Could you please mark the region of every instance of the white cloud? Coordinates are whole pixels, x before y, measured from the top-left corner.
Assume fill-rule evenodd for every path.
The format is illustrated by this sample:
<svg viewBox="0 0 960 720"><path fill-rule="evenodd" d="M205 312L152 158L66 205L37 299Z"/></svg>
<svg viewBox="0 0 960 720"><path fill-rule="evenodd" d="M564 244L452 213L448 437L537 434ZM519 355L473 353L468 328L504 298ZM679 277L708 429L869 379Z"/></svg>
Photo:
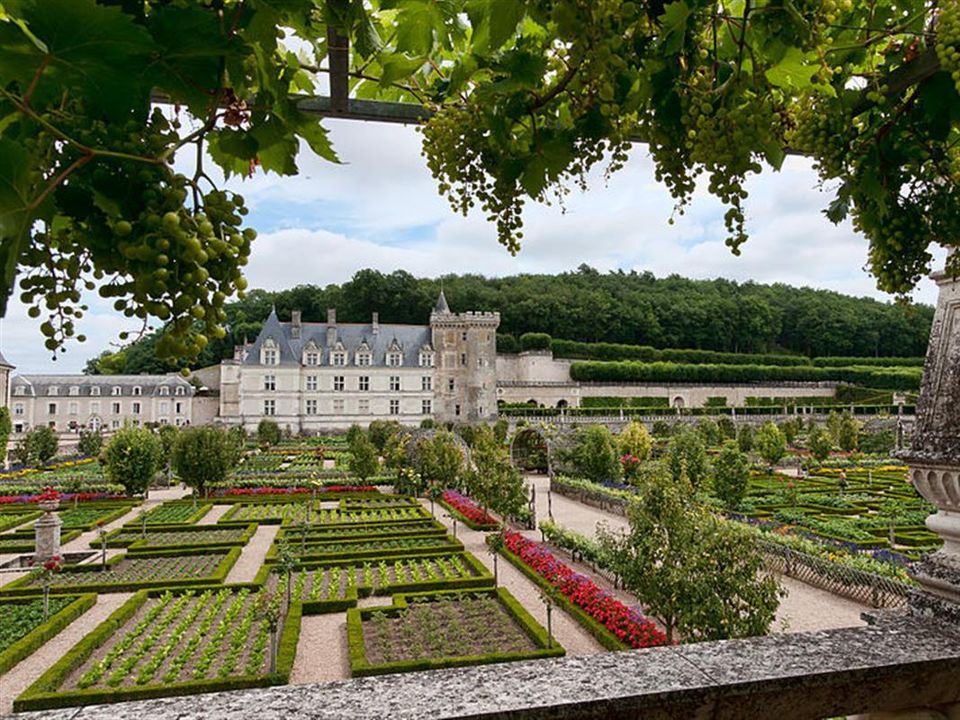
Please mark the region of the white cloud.
<svg viewBox="0 0 960 720"><path fill-rule="evenodd" d="M780 173L767 172L752 181L746 206L750 236L740 257L733 256L723 242L722 207L700 187L687 212L668 225L674 204L665 188L657 183L645 147L636 146L626 167L604 184L600 171L593 174L587 194L575 190L565 199L565 208L530 205L526 208L523 249L515 259L497 243L495 228L477 212L466 219L452 212L420 156L420 136L410 127L341 121L326 121L343 164L333 165L303 150L299 159L300 175L292 179L260 174L249 180L231 179L230 186L244 194L251 209L250 222L282 229L260 233L247 270L251 287L279 289L302 283L344 283L356 270L369 266L386 272L401 268L420 276L467 272L495 276L524 272L560 272L587 263L601 270L621 268L652 271L659 276L675 273L694 278L722 277L816 287L886 299L865 270L867 244L847 223L836 227L821 214L830 197L816 189L817 178L804 158L789 157ZM110 306L96 300L80 331L90 337L86 346L74 346L57 363L50 363L35 322L15 300L0 330L0 345L8 359L25 371L78 371L89 356L99 353L126 326ZM924 280L914 299L934 303L936 288Z"/></svg>

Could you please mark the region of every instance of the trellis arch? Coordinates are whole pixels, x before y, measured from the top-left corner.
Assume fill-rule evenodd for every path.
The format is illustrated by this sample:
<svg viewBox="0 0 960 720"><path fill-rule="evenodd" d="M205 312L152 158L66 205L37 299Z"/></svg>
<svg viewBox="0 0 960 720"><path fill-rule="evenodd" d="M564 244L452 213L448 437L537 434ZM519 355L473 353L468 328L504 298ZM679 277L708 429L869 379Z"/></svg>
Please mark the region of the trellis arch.
<svg viewBox="0 0 960 720"><path fill-rule="evenodd" d="M544 431L534 426L526 426L517 430L510 442L510 459L514 466L523 471L534 470L550 474L550 440Z"/></svg>

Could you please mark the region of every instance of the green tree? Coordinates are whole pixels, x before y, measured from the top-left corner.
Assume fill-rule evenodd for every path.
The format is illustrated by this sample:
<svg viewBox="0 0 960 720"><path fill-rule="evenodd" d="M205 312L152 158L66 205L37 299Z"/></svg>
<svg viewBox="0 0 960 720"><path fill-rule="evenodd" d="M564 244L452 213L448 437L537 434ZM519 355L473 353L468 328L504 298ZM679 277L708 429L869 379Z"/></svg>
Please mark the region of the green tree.
<svg viewBox="0 0 960 720"><path fill-rule="evenodd" d="M841 450L848 452L853 451L857 449L859 440L860 424L855 419L849 411L844 411L841 416L838 426L837 443Z"/></svg>
<svg viewBox="0 0 960 720"><path fill-rule="evenodd" d="M780 424L779 427L784 436L784 438L788 446L792 446L799 431L796 421L789 420Z"/></svg>
<svg viewBox="0 0 960 720"><path fill-rule="evenodd" d="M767 633L779 603L780 589L776 580L766 572L763 556L749 532L714 516L707 510L691 502L692 487L662 475L650 478L628 507L629 530L613 533L601 525L598 529L598 540L626 589L638 597L647 612L661 623L671 641L678 635L688 641L753 636Z"/></svg>
<svg viewBox="0 0 960 720"><path fill-rule="evenodd" d="M349 461L350 471L364 482L379 471L380 464L377 449L364 432L358 428L359 432L355 434L353 439L349 446L351 455Z"/></svg>
<svg viewBox="0 0 960 720"><path fill-rule="evenodd" d="M356 439L364 434L363 429L357 424L352 424L348 429L346 436L347 443L351 445Z"/></svg>
<svg viewBox="0 0 960 720"><path fill-rule="evenodd" d="M623 470L620 464L617 444L612 434L604 425L591 425L577 430L572 455L573 462L577 473L581 476L597 482L619 479Z"/></svg>
<svg viewBox="0 0 960 720"><path fill-rule="evenodd" d="M379 452L383 453L387 442L389 438L395 435L403 429L402 425L396 421L376 420L370 423L368 429L368 434L369 438Z"/></svg>
<svg viewBox="0 0 960 720"><path fill-rule="evenodd" d="M752 427L748 424L744 423L740 427L736 437L740 450L743 452L748 453L753 450L754 440L754 432Z"/></svg>
<svg viewBox="0 0 960 720"><path fill-rule="evenodd" d="M697 424L697 430L704 442L708 447L712 447L720 442L721 437L719 428L716 422L708 418L701 418Z"/></svg>
<svg viewBox="0 0 960 720"><path fill-rule="evenodd" d="M747 491L749 478L749 460L746 454L741 451L736 441L728 440L723 446L714 463L714 472L713 481L715 493L729 510L736 509L740 504Z"/></svg>
<svg viewBox="0 0 960 720"><path fill-rule="evenodd" d="M0 466L6 466L8 453L8 445L12 429L12 425L9 408L3 405L0 409Z"/></svg>
<svg viewBox="0 0 960 720"><path fill-rule="evenodd" d="M461 473L464 467L464 460L461 451L454 438L453 434L448 431L439 431L431 438L422 438L417 441L417 469L427 482L437 484L444 488L456 487Z"/></svg>
<svg viewBox="0 0 960 720"><path fill-rule="evenodd" d="M617 439L618 450L621 455L632 455L642 461L648 460L653 444L653 439L642 422L633 421L621 432Z"/></svg>
<svg viewBox="0 0 960 720"><path fill-rule="evenodd" d="M15 449L16 458L20 464L41 466L56 455L59 445L59 441L55 431L51 427L41 425L35 427L25 434L19 447Z"/></svg>
<svg viewBox="0 0 960 720"><path fill-rule="evenodd" d="M680 483L685 475L693 488L698 488L709 472L705 446L700 434L684 426L674 434L668 444L665 459L669 473L675 482Z"/></svg>
<svg viewBox="0 0 960 720"><path fill-rule="evenodd" d="M257 429L257 440L260 445L265 446L272 446L280 443L282 435L279 425L274 421L264 418L259 421Z"/></svg>
<svg viewBox="0 0 960 720"><path fill-rule="evenodd" d="M114 433L103 454L104 473L109 481L123 485L128 495L145 493L150 483L159 469L162 451L160 439L149 429L127 425Z"/></svg>
<svg viewBox="0 0 960 720"><path fill-rule="evenodd" d="M84 430L80 432L78 440L78 452L82 455L89 457L96 457L101 451L103 444L103 438L102 433L98 430Z"/></svg>
<svg viewBox="0 0 960 720"><path fill-rule="evenodd" d="M737 440L737 430L735 424L731 418L725 416L720 418L717 422L718 429L720 433L720 440Z"/></svg>
<svg viewBox="0 0 960 720"><path fill-rule="evenodd" d="M516 517L525 508L527 497L523 476L511 463L507 450L497 440L492 430L484 425L474 435L474 444L472 450L472 459L476 469L467 474L467 487L473 497L485 507L504 517Z"/></svg>
<svg viewBox="0 0 960 720"><path fill-rule="evenodd" d="M211 426L189 427L181 429L173 449L172 466L179 478L199 496L203 496L210 485L223 482L233 467L235 457L234 442L223 429Z"/></svg>
<svg viewBox="0 0 960 720"><path fill-rule="evenodd" d="M827 430L834 445L839 446L840 442L841 428L843 422L842 415L835 410L831 410L828 415L826 424Z"/></svg>
<svg viewBox="0 0 960 720"><path fill-rule="evenodd" d="M828 458L832 449L832 443L827 433L817 426L808 432L807 442L807 446L813 456L817 461L822 462Z"/></svg>
<svg viewBox="0 0 960 720"><path fill-rule="evenodd" d="M754 448L761 458L771 466L775 466L785 454L787 447L786 440L781 430L772 422L768 421L761 426L755 434L754 443Z"/></svg>

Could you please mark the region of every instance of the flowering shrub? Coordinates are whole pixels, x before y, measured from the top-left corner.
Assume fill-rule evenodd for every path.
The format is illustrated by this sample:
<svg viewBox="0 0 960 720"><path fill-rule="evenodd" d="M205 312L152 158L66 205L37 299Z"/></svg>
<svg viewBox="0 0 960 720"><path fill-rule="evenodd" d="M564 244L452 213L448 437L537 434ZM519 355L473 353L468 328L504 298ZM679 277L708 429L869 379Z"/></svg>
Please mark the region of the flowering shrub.
<svg viewBox="0 0 960 720"><path fill-rule="evenodd" d="M505 531L505 544L508 549L576 605L601 624L623 642L633 648L642 648L667 644L666 636L654 623L635 609L629 608L606 591L601 589L592 579L576 572L559 560L546 548L516 532Z"/></svg>
<svg viewBox="0 0 960 720"><path fill-rule="evenodd" d="M61 494L51 486L46 486L36 498L38 502L46 502L59 501L61 498Z"/></svg>
<svg viewBox="0 0 960 720"><path fill-rule="evenodd" d="M104 492L58 493L54 490L56 494L56 498L44 497L47 489L42 493L38 494L6 495L0 496L0 505L9 504L30 503L52 499L59 499L63 501L76 500L80 501L107 500L115 500L124 499L126 495Z"/></svg>
<svg viewBox="0 0 960 720"><path fill-rule="evenodd" d="M636 478L637 475L642 464L642 460L631 454L625 454L619 458L623 471L623 475L625 479L630 480Z"/></svg>
<svg viewBox="0 0 960 720"><path fill-rule="evenodd" d="M443 501L448 505L452 507L469 521L478 525L496 525L498 521L488 513L479 507L474 501L462 494L454 490L445 490L442 496Z"/></svg>

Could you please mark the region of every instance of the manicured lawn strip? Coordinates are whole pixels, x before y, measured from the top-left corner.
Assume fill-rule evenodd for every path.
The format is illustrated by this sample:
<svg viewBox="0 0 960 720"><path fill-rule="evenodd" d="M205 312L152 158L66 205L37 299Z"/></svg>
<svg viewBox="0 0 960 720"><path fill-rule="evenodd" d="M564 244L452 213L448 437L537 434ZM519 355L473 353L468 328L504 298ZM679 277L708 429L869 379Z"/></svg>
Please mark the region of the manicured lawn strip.
<svg viewBox="0 0 960 720"><path fill-rule="evenodd" d="M484 513L473 501L464 497L464 500L468 501L471 506L463 505L461 509L451 503L447 498L456 496L451 495L449 490L444 493L444 497L437 501L440 505L446 509L460 521L467 525L471 529L481 531L494 530L498 528L497 522L488 513ZM474 511L477 518L486 517L489 521L478 521L467 516L464 512L470 512L474 515Z"/></svg>
<svg viewBox="0 0 960 720"><path fill-rule="evenodd" d="M554 639L551 649L547 647L548 640L546 631L513 597L505 588L496 588L481 593L496 598L518 624L538 649L533 651L491 653L480 655L415 659L373 664L368 661L364 640L363 621L371 618L377 613L384 613L389 617L396 617L417 598L439 599L444 597L464 593L448 592L422 593L401 593L393 596L393 605L388 608L352 608L347 611L348 644L351 672L354 677L496 663L560 656L565 655L565 651ZM474 590L471 595L482 594Z"/></svg>
<svg viewBox="0 0 960 720"><path fill-rule="evenodd" d="M32 528L29 533L19 534L13 534L0 537L0 554L25 553L31 553L35 551L35 532ZM77 538L82 534L82 530L70 530L61 533L61 544L64 544Z"/></svg>
<svg viewBox="0 0 960 720"><path fill-rule="evenodd" d="M79 596L57 612L53 613L46 622L42 622L34 627L19 639L0 652L0 674L5 673L19 662L33 653L77 618L96 604L97 597L95 593L88 593ZM41 598L31 598L25 602L42 602ZM2 607L0 607L0 614L4 613ZM14 603L3 603L9 606Z"/></svg>
<svg viewBox="0 0 960 720"><path fill-rule="evenodd" d="M190 525L182 525L147 526L146 538L141 537L141 526L124 526L108 533L106 537L107 547L126 547L134 551L140 551L156 549L183 548L221 548L245 545L256 531L257 526L254 522L246 526ZM94 538L90 543L91 548L100 549L100 538ZM218 539L204 539L204 536ZM158 543L159 539L167 542Z"/></svg>
<svg viewBox="0 0 960 720"><path fill-rule="evenodd" d="M223 557L209 575L188 577L179 576L109 582L68 584L70 577L88 575L102 571L100 563L89 565L67 566L55 577L50 589L51 594L59 595L80 592L94 592L103 593L136 591L144 588L197 586L214 585L222 583L230 569L240 556L241 548L234 547L228 550L212 549L198 549L185 553L181 547L163 551L153 550L116 556L107 560L107 571L125 560L135 564L138 560L154 558L181 558L206 555L218 555ZM43 593L41 585L31 585L36 576L31 574L0 587L0 597L24 597Z"/></svg>
<svg viewBox="0 0 960 720"><path fill-rule="evenodd" d="M92 654L116 635L151 595L142 589L76 645L14 701L14 711L18 712L184 695L286 684L293 666L300 629L301 611L299 604L292 604L284 621L279 644L276 674L244 674L233 676L138 687L102 687L65 691L59 689L74 670L81 667Z"/></svg>
<svg viewBox="0 0 960 720"><path fill-rule="evenodd" d="M0 532L2 532L39 518L43 513L40 511L29 511L25 512L10 512L0 513Z"/></svg>

